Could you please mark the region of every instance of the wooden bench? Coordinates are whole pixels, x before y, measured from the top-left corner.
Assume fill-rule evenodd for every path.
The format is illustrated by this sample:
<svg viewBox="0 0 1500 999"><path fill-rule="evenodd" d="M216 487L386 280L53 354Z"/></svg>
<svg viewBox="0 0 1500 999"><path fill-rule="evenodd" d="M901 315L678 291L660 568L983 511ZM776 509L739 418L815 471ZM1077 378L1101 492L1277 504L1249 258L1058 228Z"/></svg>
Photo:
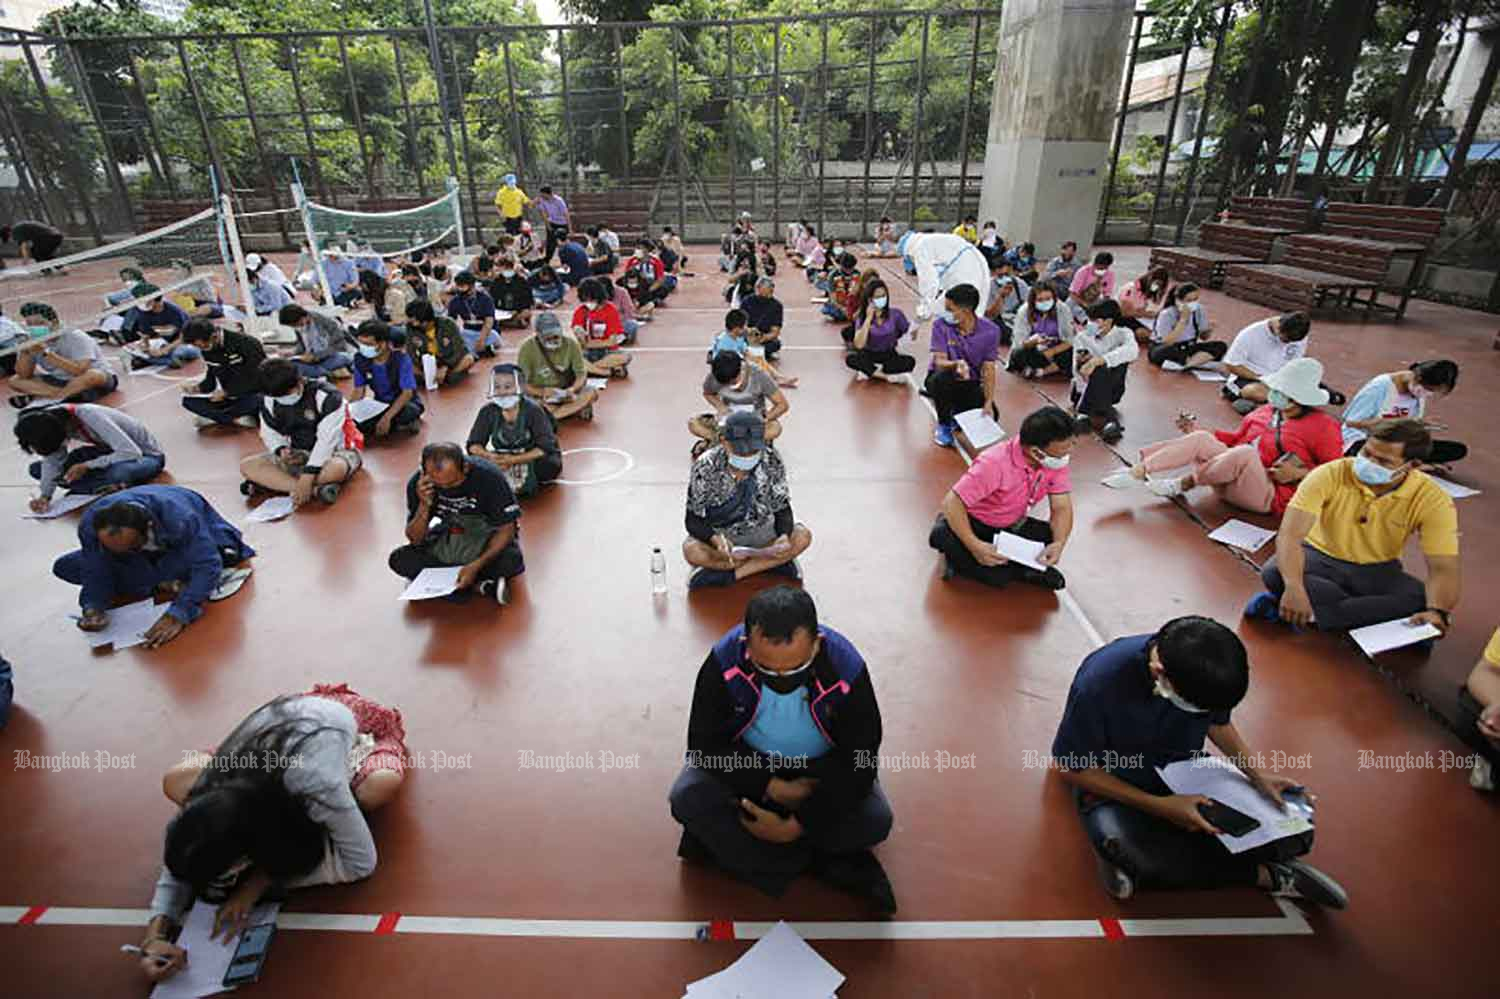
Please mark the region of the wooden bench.
<svg viewBox="0 0 1500 999"><path fill-rule="evenodd" d="M1311 204L1304 200L1239 196L1231 198L1229 222L1205 222L1200 225L1197 247L1164 247L1152 248L1151 267L1165 266L1175 281L1191 281L1203 287L1219 287L1224 281L1227 269L1231 264L1269 261L1276 238L1306 229L1309 224Z"/></svg>
<svg viewBox="0 0 1500 999"><path fill-rule="evenodd" d="M143 200L138 205L135 215L138 229L143 232L163 227L192 216L210 207L210 202L192 202L161 200Z"/></svg>
<svg viewBox="0 0 1500 999"><path fill-rule="evenodd" d="M591 225L606 224L619 235L623 246L632 244L641 237L650 235L650 211L638 194L630 191L611 191L595 193L579 193L568 199L574 230L584 231Z"/></svg>

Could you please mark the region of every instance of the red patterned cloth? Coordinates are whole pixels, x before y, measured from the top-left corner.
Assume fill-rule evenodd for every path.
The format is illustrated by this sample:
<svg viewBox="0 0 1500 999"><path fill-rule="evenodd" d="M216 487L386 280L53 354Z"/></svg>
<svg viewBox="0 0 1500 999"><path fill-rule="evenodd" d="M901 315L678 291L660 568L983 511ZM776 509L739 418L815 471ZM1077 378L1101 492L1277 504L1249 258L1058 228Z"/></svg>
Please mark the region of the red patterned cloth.
<svg viewBox="0 0 1500 999"><path fill-rule="evenodd" d="M348 707L355 716L358 733L370 735L376 746L361 763L351 780L351 788L356 790L368 775L378 770L386 769L404 775L408 757L401 711L383 705L352 690L345 684L332 685L320 684L305 693L336 701Z"/></svg>

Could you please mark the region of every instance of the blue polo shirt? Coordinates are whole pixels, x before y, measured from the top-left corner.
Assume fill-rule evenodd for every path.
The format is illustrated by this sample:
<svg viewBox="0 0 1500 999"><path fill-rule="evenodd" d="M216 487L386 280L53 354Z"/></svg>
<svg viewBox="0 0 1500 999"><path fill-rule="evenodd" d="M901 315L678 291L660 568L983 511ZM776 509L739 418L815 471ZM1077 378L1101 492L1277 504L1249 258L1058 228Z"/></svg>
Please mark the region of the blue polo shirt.
<svg viewBox="0 0 1500 999"><path fill-rule="evenodd" d="M583 279L591 276L591 267L587 253L582 247L570 240L561 244L556 251L560 261L569 268L569 273L565 275L559 275L566 284L575 285Z"/></svg>
<svg viewBox="0 0 1500 999"><path fill-rule="evenodd" d="M126 312L122 324L122 330L135 333L143 338L159 335L164 330L171 329L170 338L174 338L180 333L189 320L187 313L173 302L162 300L162 310L157 313L141 307L134 307Z"/></svg>
<svg viewBox="0 0 1500 999"><path fill-rule="evenodd" d="M450 318L461 321L466 328L479 329L485 320L494 318L496 308L493 298L487 293L476 288L469 296L454 295L450 298L447 308L447 313Z"/></svg>
<svg viewBox="0 0 1500 999"><path fill-rule="evenodd" d="M1138 635L1117 639L1087 656L1074 677L1052 748L1053 763L1071 770L1137 768L1124 760L1137 756L1146 769L1189 757L1202 750L1210 727L1229 723L1230 711L1191 713L1154 694L1148 663L1148 646L1154 635Z"/></svg>
<svg viewBox="0 0 1500 999"><path fill-rule="evenodd" d="M325 257L323 261L323 272L331 289L336 293L347 285L357 283L357 274L355 265L346 257Z"/></svg>
<svg viewBox="0 0 1500 999"><path fill-rule="evenodd" d="M369 386L375 399L389 404L403 391L416 392L418 388L410 355L405 350L394 351L384 364L359 354L355 355L353 365L354 387ZM394 385L391 377L394 372L395 378Z"/></svg>

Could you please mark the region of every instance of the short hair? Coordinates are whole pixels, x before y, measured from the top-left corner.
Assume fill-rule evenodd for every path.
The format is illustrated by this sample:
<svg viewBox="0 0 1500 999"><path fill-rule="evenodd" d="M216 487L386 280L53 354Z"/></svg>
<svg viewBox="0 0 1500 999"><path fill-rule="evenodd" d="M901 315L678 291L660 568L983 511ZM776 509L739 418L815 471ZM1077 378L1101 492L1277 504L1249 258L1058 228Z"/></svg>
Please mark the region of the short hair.
<svg viewBox="0 0 1500 999"><path fill-rule="evenodd" d="M1377 422L1368 430L1368 435L1371 439L1402 444L1403 459L1421 461L1429 458L1432 448L1432 439L1430 433L1421 421L1412 419L1385 419Z"/></svg>
<svg viewBox="0 0 1500 999"><path fill-rule="evenodd" d="M1035 245L1031 242L1023 242L1020 247L1022 252L1028 255L1033 255L1035 252Z"/></svg>
<svg viewBox="0 0 1500 999"><path fill-rule="evenodd" d="M946 300L961 307L971 310L977 310L981 300L978 289L969 284L960 284L948 290L945 295Z"/></svg>
<svg viewBox="0 0 1500 999"><path fill-rule="evenodd" d="M476 283L475 275L471 271L465 270L455 275L453 281L455 285L472 285Z"/></svg>
<svg viewBox="0 0 1500 999"><path fill-rule="evenodd" d="M22 304L18 311L20 316L24 318L35 316L39 316L46 322L56 322L59 318L57 313L50 304L34 301L29 301Z"/></svg>
<svg viewBox="0 0 1500 999"><path fill-rule="evenodd" d="M1168 295L1168 301L1174 306L1180 304L1181 300L1189 294L1199 291L1199 286L1192 282L1185 281L1175 286Z"/></svg>
<svg viewBox="0 0 1500 999"><path fill-rule="evenodd" d="M581 301L587 300L594 301L608 301L610 296L605 291L597 279L593 277L582 279L578 284L576 290L577 297Z"/></svg>
<svg viewBox="0 0 1500 999"><path fill-rule="evenodd" d="M1173 689L1193 705L1211 711L1227 711L1239 704L1248 690L1249 678L1248 656L1243 643L1233 631L1217 621L1197 614L1176 618L1164 624L1150 640L1150 646L1155 648Z"/></svg>
<svg viewBox="0 0 1500 999"><path fill-rule="evenodd" d="M545 194L552 194L552 188L548 185L544 185L539 188L540 193Z"/></svg>
<svg viewBox="0 0 1500 999"><path fill-rule="evenodd" d="M1113 299L1103 299L1088 307L1087 312L1088 318L1092 320L1107 319L1118 324L1123 318L1123 312L1118 302Z"/></svg>
<svg viewBox="0 0 1500 999"><path fill-rule="evenodd" d="M810 637L816 637L818 630L817 610L812 597L804 588L781 585L760 591L747 603L744 622L745 634L747 638L758 630L761 637L776 644L788 643L800 629L807 631Z"/></svg>
<svg viewBox="0 0 1500 999"><path fill-rule="evenodd" d="M710 363L713 379L722 385L730 383L738 379L743 369L743 361L739 354L729 350L716 353Z"/></svg>
<svg viewBox="0 0 1500 999"><path fill-rule="evenodd" d="M1306 338L1310 331L1310 318L1305 312L1295 311L1281 315L1279 321L1279 332L1294 342L1300 341Z"/></svg>
<svg viewBox="0 0 1500 999"><path fill-rule="evenodd" d="M420 467L425 469L431 465L452 464L463 465L466 459L464 450L459 444L452 442L433 442L424 446L421 452L420 461Z"/></svg>
<svg viewBox="0 0 1500 999"><path fill-rule="evenodd" d="M763 287L769 287L774 288L775 282L773 278L769 275L762 275L756 279L755 284L756 288Z"/></svg>
<svg viewBox="0 0 1500 999"><path fill-rule="evenodd" d="M1071 248L1076 251L1078 243L1073 240L1068 240L1060 243L1060 249L1066 249Z"/></svg>
<svg viewBox="0 0 1500 999"><path fill-rule="evenodd" d="M268 359L260 365L258 373L261 388L265 395L276 396L286 394L296 386L301 377L294 363L285 359Z"/></svg>
<svg viewBox="0 0 1500 999"><path fill-rule="evenodd" d="M740 309L731 309L726 313L724 321L726 330L732 330L748 324L748 317L744 311Z"/></svg>
<svg viewBox="0 0 1500 999"><path fill-rule="evenodd" d="M422 276L419 266L413 263L402 264L401 272L404 277Z"/></svg>
<svg viewBox="0 0 1500 999"><path fill-rule="evenodd" d="M474 262L473 270L480 271L486 271L492 268L493 264L493 258L487 254L477 256Z"/></svg>
<svg viewBox="0 0 1500 999"><path fill-rule="evenodd" d="M294 303L288 303L280 308L278 312L278 320L281 325L291 326L308 317L308 311L301 306Z"/></svg>
<svg viewBox="0 0 1500 999"><path fill-rule="evenodd" d="M408 320L424 323L435 321L436 314L430 301L419 299L407 305L406 312Z"/></svg>
<svg viewBox="0 0 1500 999"><path fill-rule="evenodd" d="M1445 359L1434 359L1412 363L1408 368L1416 377L1418 383L1428 388L1452 390L1456 385L1460 367L1454 361Z"/></svg>
<svg viewBox="0 0 1500 999"><path fill-rule="evenodd" d="M1019 437L1021 444L1028 447L1045 447L1058 441L1076 437L1077 426L1074 420L1060 407L1049 405L1040 408L1027 415L1020 426Z"/></svg>
<svg viewBox="0 0 1500 999"><path fill-rule="evenodd" d="M148 511L142 504L127 500L118 500L96 511L92 522L95 531L130 529L143 533L149 530L151 523L151 518Z"/></svg>
<svg viewBox="0 0 1500 999"><path fill-rule="evenodd" d="M387 323L378 319L370 319L362 322L356 329L356 338L365 337L371 338L379 342L389 343L393 342L393 332Z"/></svg>
<svg viewBox="0 0 1500 999"><path fill-rule="evenodd" d="M841 254L839 258L839 264L846 269L855 267L858 264L856 258L851 254L846 252Z"/></svg>
<svg viewBox="0 0 1500 999"><path fill-rule="evenodd" d="M1114 261L1112 253L1106 251L1102 251L1095 254L1093 261L1093 266L1104 268L1110 267Z"/></svg>
<svg viewBox="0 0 1500 999"><path fill-rule="evenodd" d="M14 432L21 449L27 453L43 456L50 455L61 449L68 435L68 411L60 406L50 406L45 408L24 410L14 427Z"/></svg>
<svg viewBox="0 0 1500 999"><path fill-rule="evenodd" d="M438 280L445 280L447 276L448 270L446 265L438 264L432 267L432 277Z"/></svg>
<svg viewBox="0 0 1500 999"><path fill-rule="evenodd" d="M184 327L182 331L182 338L187 343L202 343L212 339L217 329L211 320L202 318L190 320Z"/></svg>

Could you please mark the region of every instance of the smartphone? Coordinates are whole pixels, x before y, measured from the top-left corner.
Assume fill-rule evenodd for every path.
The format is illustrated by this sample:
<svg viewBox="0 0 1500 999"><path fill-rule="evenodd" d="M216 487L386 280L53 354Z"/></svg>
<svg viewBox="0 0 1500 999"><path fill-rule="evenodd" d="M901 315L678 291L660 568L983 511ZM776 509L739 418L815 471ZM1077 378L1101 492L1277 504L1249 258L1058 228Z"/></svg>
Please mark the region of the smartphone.
<svg viewBox="0 0 1500 999"><path fill-rule="evenodd" d="M1218 801L1212 801L1208 804L1199 806L1200 813L1221 832L1234 837L1243 836L1261 826L1259 821Z"/></svg>
<svg viewBox="0 0 1500 999"><path fill-rule="evenodd" d="M260 975L276 928L274 923L263 923L248 927L242 934L222 983L226 988L256 982Z"/></svg>

